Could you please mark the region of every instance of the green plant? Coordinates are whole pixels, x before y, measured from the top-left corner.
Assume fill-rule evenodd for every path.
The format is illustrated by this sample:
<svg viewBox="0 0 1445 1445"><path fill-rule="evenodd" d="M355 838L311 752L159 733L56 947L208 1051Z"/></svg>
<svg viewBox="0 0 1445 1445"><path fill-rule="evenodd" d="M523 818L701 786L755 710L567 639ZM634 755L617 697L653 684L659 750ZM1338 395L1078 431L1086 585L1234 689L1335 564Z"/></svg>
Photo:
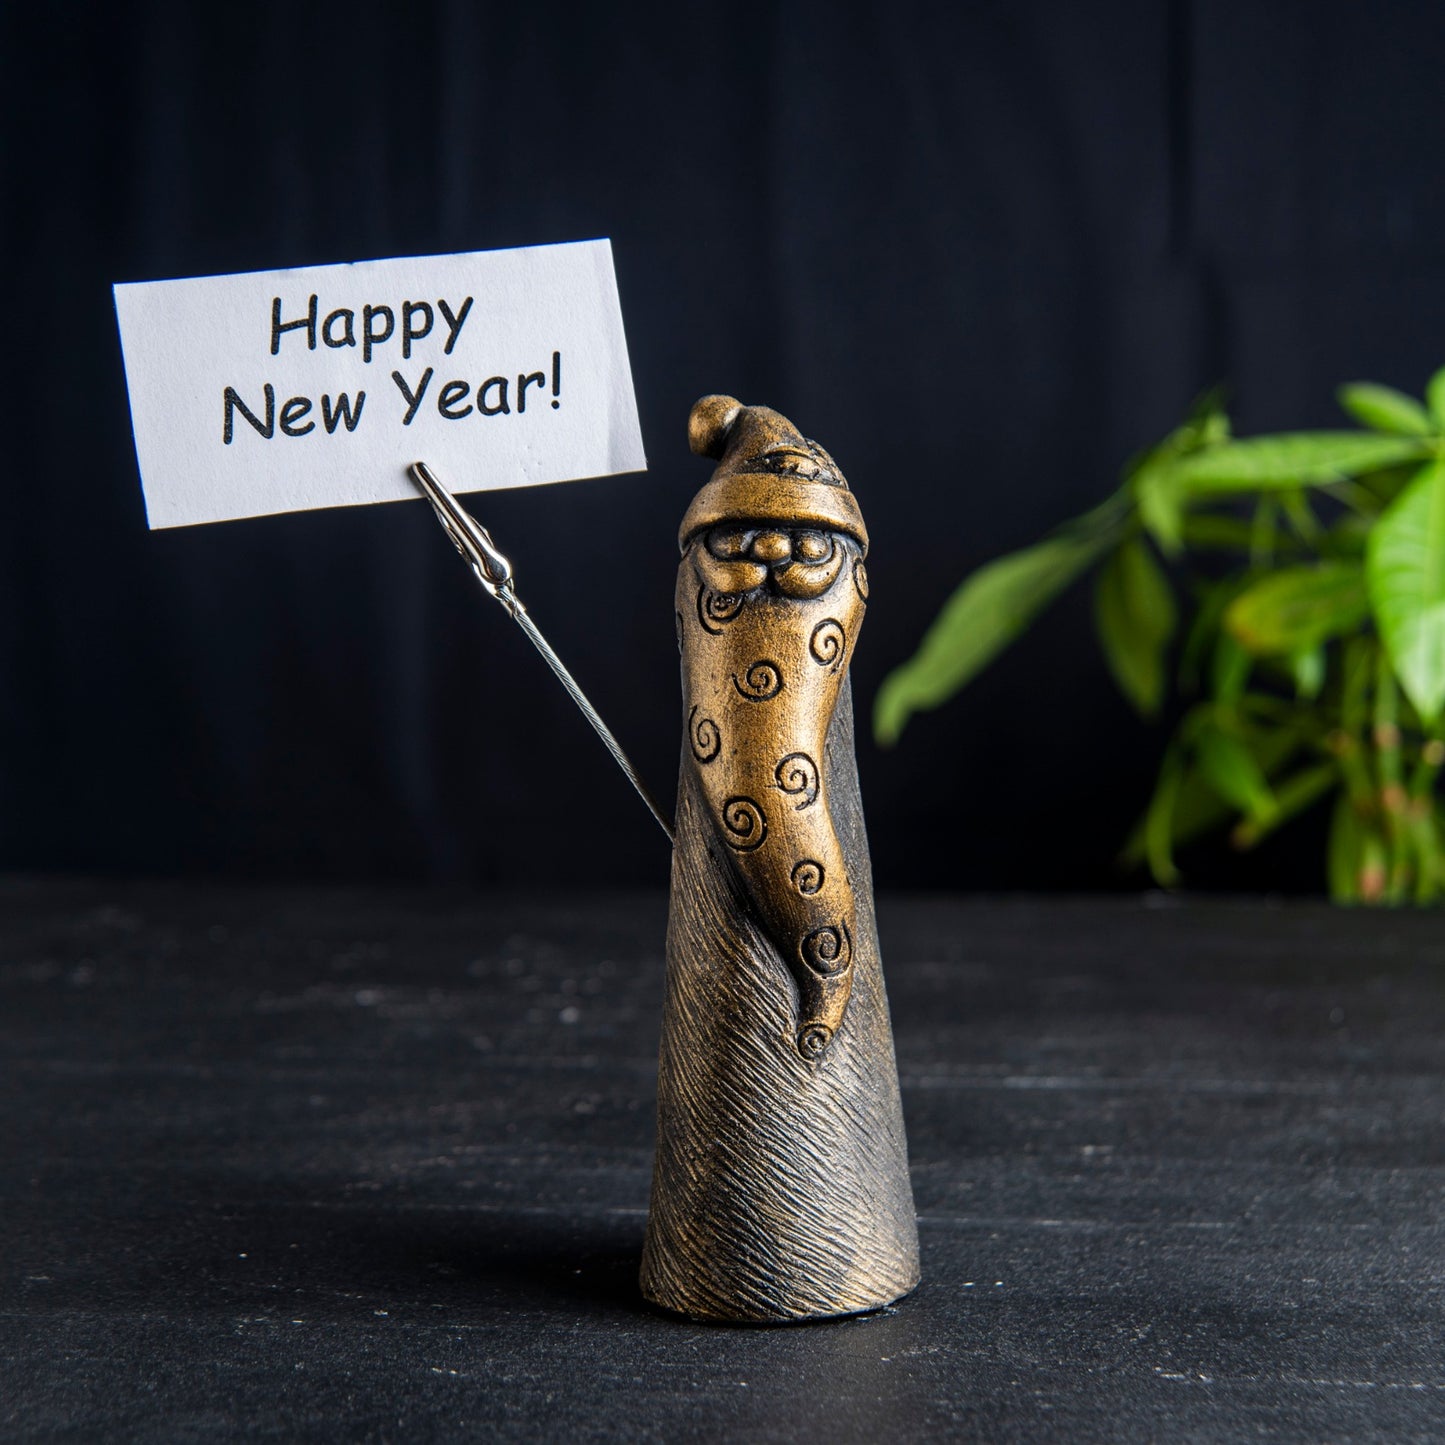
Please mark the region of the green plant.
<svg viewBox="0 0 1445 1445"><path fill-rule="evenodd" d="M1100 505L1027 549L1002 557L972 574L947 602L912 658L887 676L876 700L874 726L881 744L894 744L913 713L938 706L970 681L1072 582L1094 568L1094 620L1105 659L1123 694L1145 718L1158 718L1167 701L1172 663L1184 710L1167 745L1152 798L1125 850L1126 861L1146 864L1161 886L1177 883L1176 847L1227 823L1234 846L1247 849L1317 802L1334 798L1326 868L1330 895L1339 902L1429 903L1445 892L1445 814L1435 792L1445 755L1445 380L1444 368L1428 384L1425 404L1387 387L1362 382L1341 387L1338 400L1365 429L1292 433L1235 440L1217 396L1204 398L1179 428L1126 468L1122 485ZM1191 604L1183 631L1172 573L1181 577Z"/></svg>

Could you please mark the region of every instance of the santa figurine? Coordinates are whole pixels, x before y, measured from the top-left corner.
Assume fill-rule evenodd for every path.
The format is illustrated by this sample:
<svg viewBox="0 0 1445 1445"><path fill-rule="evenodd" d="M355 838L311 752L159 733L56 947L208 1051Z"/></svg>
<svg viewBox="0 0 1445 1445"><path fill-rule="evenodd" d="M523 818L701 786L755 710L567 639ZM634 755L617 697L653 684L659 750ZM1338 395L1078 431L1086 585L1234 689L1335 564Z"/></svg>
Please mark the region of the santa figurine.
<svg viewBox="0 0 1445 1445"><path fill-rule="evenodd" d="M868 535L855 499L832 457L771 410L712 395L695 404L688 424L692 450L719 463L683 517L676 601L685 729L678 789L659 1082L658 1145L641 1283L648 1300L696 1319L784 1323L885 1307L910 1291L919 1280L917 1235L889 1014L879 958L868 849L855 765L849 665L866 606Z"/></svg>

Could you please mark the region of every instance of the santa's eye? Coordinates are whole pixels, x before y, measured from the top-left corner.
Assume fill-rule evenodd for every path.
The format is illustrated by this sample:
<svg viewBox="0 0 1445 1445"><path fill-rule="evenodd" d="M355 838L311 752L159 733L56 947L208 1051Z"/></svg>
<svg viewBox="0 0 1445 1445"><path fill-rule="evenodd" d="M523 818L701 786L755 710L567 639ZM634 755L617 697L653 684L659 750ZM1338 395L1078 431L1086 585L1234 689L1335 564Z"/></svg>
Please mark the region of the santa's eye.
<svg viewBox="0 0 1445 1445"><path fill-rule="evenodd" d="M825 533L814 531L802 531L794 534L793 555L804 562L815 563L825 560L831 553L832 543Z"/></svg>
<svg viewBox="0 0 1445 1445"><path fill-rule="evenodd" d="M716 527L709 532L706 539L706 545L709 552L715 557L722 560L731 560L740 558L746 555L755 535L754 530L732 527Z"/></svg>

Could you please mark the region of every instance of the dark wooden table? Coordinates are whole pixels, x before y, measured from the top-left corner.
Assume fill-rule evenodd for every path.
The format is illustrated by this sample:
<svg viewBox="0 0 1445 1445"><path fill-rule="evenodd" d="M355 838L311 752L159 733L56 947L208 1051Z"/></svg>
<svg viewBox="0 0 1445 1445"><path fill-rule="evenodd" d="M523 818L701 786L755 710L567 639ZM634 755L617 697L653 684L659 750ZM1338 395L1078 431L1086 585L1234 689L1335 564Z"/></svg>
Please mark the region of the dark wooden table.
<svg viewBox="0 0 1445 1445"><path fill-rule="evenodd" d="M925 1282L911 1299L879 1316L787 1329L702 1328L648 1311L634 1284L648 1192L664 902L659 896L537 898L18 881L0 884L0 1435L9 1440L778 1440L1438 1440L1445 1436L1445 918L1228 903L891 900L881 912L924 1250Z"/></svg>

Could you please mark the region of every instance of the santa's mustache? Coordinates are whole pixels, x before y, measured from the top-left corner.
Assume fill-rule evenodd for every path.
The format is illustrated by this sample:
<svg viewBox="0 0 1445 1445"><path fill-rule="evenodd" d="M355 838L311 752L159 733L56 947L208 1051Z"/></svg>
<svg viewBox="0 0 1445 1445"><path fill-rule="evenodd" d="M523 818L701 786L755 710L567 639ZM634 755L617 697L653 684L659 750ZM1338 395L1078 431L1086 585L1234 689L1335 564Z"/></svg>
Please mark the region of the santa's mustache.
<svg viewBox="0 0 1445 1445"><path fill-rule="evenodd" d="M846 544L841 534L814 529L787 528L746 523L715 526L704 535L695 557L698 572L710 591L723 596L747 594L767 585L782 596L801 599L818 598L834 584L845 562Z"/></svg>

